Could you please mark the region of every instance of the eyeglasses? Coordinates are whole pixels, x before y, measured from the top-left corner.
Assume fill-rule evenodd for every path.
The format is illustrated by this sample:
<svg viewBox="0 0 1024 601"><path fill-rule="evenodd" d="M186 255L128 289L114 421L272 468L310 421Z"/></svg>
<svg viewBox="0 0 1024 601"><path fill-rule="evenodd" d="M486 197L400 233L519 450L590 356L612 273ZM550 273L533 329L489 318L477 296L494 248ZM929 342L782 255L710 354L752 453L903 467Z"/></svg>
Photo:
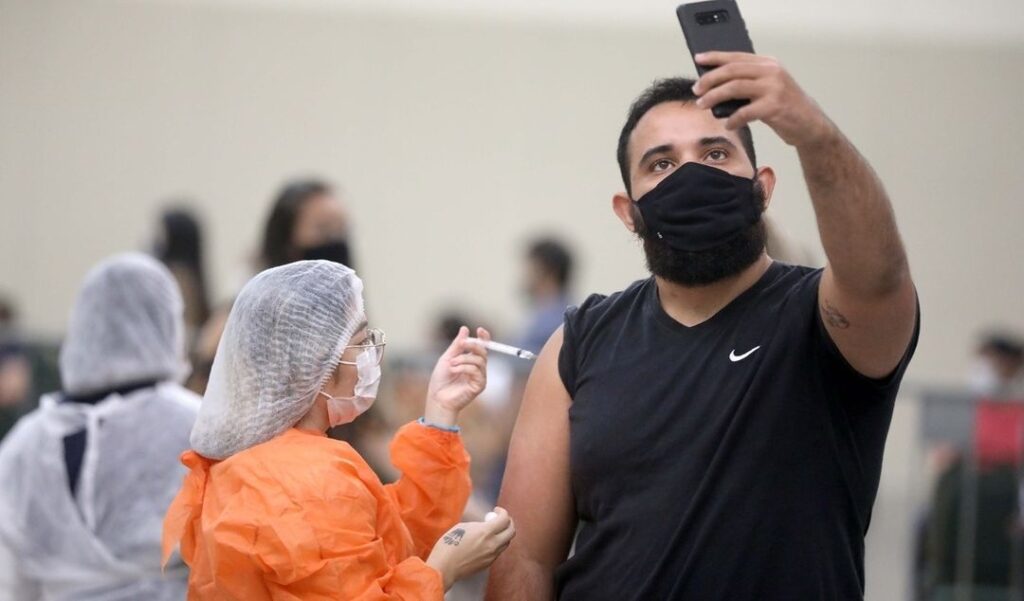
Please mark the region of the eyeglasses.
<svg viewBox="0 0 1024 601"><path fill-rule="evenodd" d="M376 366L381 364L386 346L386 335L382 330L375 328L371 328L367 330L367 337L362 344L355 345L351 345L344 347L346 350L352 348L359 349L359 353L372 353ZM347 365L357 365L357 361L349 361L341 360L339 363Z"/></svg>

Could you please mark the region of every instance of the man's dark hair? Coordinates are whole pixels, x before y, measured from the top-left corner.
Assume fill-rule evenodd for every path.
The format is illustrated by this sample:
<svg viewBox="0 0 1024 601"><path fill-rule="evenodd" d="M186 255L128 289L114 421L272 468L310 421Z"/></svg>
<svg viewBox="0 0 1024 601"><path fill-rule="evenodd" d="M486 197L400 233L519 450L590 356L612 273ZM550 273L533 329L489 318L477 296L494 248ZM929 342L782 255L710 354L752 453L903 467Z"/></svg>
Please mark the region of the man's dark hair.
<svg viewBox="0 0 1024 601"><path fill-rule="evenodd" d="M295 223L302 207L309 199L333 192L330 185L322 181L314 179L297 179L285 184L277 196L265 226L260 258L263 268L275 267L294 261L292 239Z"/></svg>
<svg viewBox="0 0 1024 601"><path fill-rule="evenodd" d="M561 289L567 289L572 273L573 262L571 253L563 243L553 238L541 238L532 242L529 247L527 253L528 258L540 264L545 271L553 276Z"/></svg>
<svg viewBox="0 0 1024 601"><path fill-rule="evenodd" d="M692 103L699 97L691 91L696 80L680 77L655 80L632 104L618 140L617 159L627 193L631 195L630 168L627 149L630 136L641 118L650 110L656 106L666 102L675 102ZM756 169L756 156L750 127L745 125L736 132L752 164Z"/></svg>

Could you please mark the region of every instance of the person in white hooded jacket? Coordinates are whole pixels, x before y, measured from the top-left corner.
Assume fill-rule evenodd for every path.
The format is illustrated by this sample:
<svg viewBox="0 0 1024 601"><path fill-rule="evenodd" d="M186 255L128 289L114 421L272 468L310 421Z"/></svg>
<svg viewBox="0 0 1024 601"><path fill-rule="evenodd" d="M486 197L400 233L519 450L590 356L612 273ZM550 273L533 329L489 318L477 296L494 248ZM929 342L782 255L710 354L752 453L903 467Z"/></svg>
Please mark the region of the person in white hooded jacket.
<svg viewBox="0 0 1024 601"><path fill-rule="evenodd" d="M171 274L158 261L136 252L107 258L88 273L76 300L59 360L63 391L43 396L39 408L21 419L0 445L0 599L100 601L185 599L188 572L179 559L160 572L161 521L186 472L177 459L189 446L189 434L198 411L199 398L179 385L186 373L182 296Z"/></svg>

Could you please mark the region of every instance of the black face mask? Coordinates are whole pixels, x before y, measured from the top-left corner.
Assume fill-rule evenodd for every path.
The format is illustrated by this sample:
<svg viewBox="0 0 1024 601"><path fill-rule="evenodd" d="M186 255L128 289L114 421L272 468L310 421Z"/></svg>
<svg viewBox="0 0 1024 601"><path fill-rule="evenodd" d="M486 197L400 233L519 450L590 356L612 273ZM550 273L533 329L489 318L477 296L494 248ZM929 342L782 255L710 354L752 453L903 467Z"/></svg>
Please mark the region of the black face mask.
<svg viewBox="0 0 1024 601"><path fill-rule="evenodd" d="M761 214L754 179L739 177L719 169L698 163L689 162L681 166L635 202L643 218L645 229L649 235L663 241L673 248L682 251L701 251L721 246L759 221Z"/></svg>
<svg viewBox="0 0 1024 601"><path fill-rule="evenodd" d="M344 239L337 239L319 245L307 247L300 250L300 255L302 260L327 260L347 266L352 268L349 245Z"/></svg>

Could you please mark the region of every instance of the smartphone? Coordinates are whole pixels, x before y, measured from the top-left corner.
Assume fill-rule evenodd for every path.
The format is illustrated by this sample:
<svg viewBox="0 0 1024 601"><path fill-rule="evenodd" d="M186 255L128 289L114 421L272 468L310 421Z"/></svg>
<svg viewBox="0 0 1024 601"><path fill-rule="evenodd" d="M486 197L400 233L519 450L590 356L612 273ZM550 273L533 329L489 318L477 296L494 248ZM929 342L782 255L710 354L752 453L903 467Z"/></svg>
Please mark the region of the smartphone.
<svg viewBox="0 0 1024 601"><path fill-rule="evenodd" d="M691 56L708 51L733 51L754 53L753 47L744 22L735 0L711 0L678 5L676 12L686 40ZM726 118L750 101L743 99L734 99L717 104L712 109L713 115L718 118ZM704 67L694 62L698 75L702 75L713 68Z"/></svg>

